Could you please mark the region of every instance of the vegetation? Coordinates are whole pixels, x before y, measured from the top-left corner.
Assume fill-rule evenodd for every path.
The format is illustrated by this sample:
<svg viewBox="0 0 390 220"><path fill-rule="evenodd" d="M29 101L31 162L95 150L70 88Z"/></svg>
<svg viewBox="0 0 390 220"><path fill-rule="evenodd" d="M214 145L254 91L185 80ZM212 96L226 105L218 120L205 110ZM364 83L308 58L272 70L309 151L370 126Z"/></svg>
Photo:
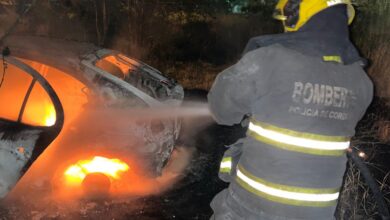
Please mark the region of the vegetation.
<svg viewBox="0 0 390 220"><path fill-rule="evenodd" d="M276 1L254 0L191 0L187 1L177 0L119 0L115 1L101 0L45 0L41 1L25 0L0 0L0 16L6 11L8 6L13 5L20 14L29 3L34 3L34 6L18 27L18 33L23 33L90 42L103 46L113 48L150 63L183 83L185 87L192 88L209 89L214 78L219 71L236 60L250 37L263 34L281 32L280 26L270 18ZM390 62L386 62L390 54L389 44L390 8L390 1L384 0L354 0L358 13L352 29L352 36L364 56L370 60L371 65L368 71L375 82L378 96L390 97L390 89L387 85L390 81L389 72ZM196 72L198 82L188 80L189 72ZM199 66L205 69L200 72Z"/></svg>
<svg viewBox="0 0 390 220"><path fill-rule="evenodd" d="M377 95L381 97L390 98L390 87L387 86L390 82L390 64L389 60L390 54L390 29L389 31L390 23L390 1L386 0L354 0L357 8L357 16L352 31L352 37L364 56L368 58L370 62L370 66L368 70L369 74L375 82Z"/></svg>
<svg viewBox="0 0 390 220"><path fill-rule="evenodd" d="M92 42L98 45L115 49L147 62L162 70L169 75L179 80L186 88L194 88L209 89L214 78L221 69L236 60L240 55L248 40L252 36L280 31L280 27L277 22L270 19L273 9L272 1L261 1L251 0L247 5L244 1L206 0L193 0L189 1L173 0L152 0L148 1L134 0L120 0L116 1L100 0L45 0L43 1L33 1L34 5L29 13L25 15L16 32L22 34L40 35L58 38L64 38L72 40ZM200 72L196 76L199 82L188 81L189 72ZM233 8L241 4L243 10L238 14L232 13ZM29 1L19 0L6 0L15 3L18 7ZM202 71L190 68L200 66L206 68Z"/></svg>
<svg viewBox="0 0 390 220"><path fill-rule="evenodd" d="M383 109L387 109L385 99L376 98L366 115L359 123L356 134L352 141L352 146L359 151L364 152L362 158L374 176L383 194L388 205L390 204L390 164L387 158L390 156L389 143L390 145L390 136L388 135L390 131L390 113ZM345 175L344 184L337 214L337 219L378 219L378 208L377 201L374 200L373 193L368 187L361 173L357 168L355 164L349 161L348 165L348 169Z"/></svg>

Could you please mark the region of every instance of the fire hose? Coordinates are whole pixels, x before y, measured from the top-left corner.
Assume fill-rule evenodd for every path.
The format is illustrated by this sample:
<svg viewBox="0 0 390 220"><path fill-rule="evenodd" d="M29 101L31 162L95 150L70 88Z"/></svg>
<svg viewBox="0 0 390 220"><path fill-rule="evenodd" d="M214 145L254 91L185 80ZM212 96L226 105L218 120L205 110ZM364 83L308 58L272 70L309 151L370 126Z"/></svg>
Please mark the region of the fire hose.
<svg viewBox="0 0 390 220"><path fill-rule="evenodd" d="M371 174L367 166L360 158L358 154L357 150L352 148L351 150L347 151L348 152L348 156L354 163L360 171L362 174L364 178L366 183L372 192L375 200L378 205L378 208L379 214L382 220L390 220L390 214L383 195L378 185Z"/></svg>

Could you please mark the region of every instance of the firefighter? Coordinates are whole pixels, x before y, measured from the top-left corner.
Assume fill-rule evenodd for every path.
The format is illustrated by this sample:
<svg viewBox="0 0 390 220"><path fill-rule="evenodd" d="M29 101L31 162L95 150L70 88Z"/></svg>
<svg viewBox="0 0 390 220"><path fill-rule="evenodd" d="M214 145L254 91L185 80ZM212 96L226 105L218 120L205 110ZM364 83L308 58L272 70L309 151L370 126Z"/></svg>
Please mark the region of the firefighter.
<svg viewBox="0 0 390 220"><path fill-rule="evenodd" d="M282 20L286 33L275 35L252 38L249 42L241 59L234 65L219 74L208 95L209 106L214 118L219 124L226 125L238 124L248 117L248 129L246 137L234 144L226 151L220 167L220 178L229 183L229 187L218 194L211 203L214 214L211 219L317 219L333 219L339 197L347 162L346 151L350 146L350 138L354 135L357 122L361 119L372 100L373 92L373 84L363 69L365 63L350 40L348 26L354 18L354 8L349 0L279 0L273 17Z"/></svg>

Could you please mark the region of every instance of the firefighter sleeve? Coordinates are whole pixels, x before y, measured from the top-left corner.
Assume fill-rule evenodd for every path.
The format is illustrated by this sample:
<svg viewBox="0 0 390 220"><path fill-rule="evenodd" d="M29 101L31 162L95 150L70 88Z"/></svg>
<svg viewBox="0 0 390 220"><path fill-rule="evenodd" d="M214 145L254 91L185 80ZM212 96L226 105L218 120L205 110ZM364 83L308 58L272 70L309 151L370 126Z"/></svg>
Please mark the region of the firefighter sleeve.
<svg viewBox="0 0 390 220"><path fill-rule="evenodd" d="M219 124L231 126L231 125L240 123L244 116L251 113L252 104L266 92L267 88L267 79L269 74L267 62L267 48L261 48L248 53L237 63L219 74L216 79L208 95L209 108L215 120Z"/></svg>
<svg viewBox="0 0 390 220"><path fill-rule="evenodd" d="M219 178L225 182L231 182L233 177L236 175L236 167L240 158L242 151L243 143L241 139L234 144L230 146L228 146L228 148L224 154L220 164L219 177Z"/></svg>

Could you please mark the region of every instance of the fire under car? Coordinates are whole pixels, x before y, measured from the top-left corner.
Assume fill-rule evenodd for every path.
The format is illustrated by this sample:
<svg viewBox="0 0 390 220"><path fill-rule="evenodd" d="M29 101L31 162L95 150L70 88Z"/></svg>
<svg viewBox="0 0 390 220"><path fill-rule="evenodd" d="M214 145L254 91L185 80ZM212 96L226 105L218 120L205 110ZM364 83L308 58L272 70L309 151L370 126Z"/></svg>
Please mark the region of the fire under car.
<svg viewBox="0 0 390 220"><path fill-rule="evenodd" d="M184 96L183 88L173 80L162 75L158 70L118 52L101 48L86 43L27 36L8 36L0 46L5 49L0 62L0 197L5 197L22 177L38 175L43 178L56 179L55 185L62 184L78 187L86 182L96 182L101 185L112 183L108 187L115 188L115 184L136 184L135 175L153 178L159 177L170 158L180 131L180 120L175 117L162 117L159 108L180 106ZM121 175L129 175L125 182L117 181ZM140 179L138 185L146 184ZM87 189L94 186L87 183ZM126 174L130 170L134 173Z"/></svg>

